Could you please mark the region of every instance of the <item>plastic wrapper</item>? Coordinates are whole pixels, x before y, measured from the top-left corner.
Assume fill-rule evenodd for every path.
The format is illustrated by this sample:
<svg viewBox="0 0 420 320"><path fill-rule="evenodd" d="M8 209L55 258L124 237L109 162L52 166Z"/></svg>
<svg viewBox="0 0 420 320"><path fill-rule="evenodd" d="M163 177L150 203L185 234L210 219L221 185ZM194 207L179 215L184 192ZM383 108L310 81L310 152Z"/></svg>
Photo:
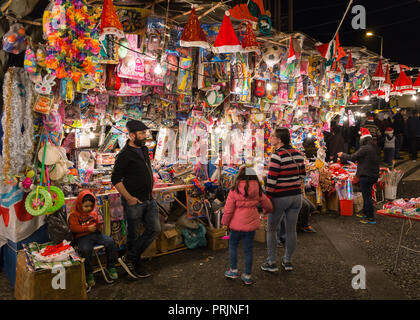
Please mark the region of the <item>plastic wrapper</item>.
<svg viewBox="0 0 420 320"><path fill-rule="evenodd" d="M26 35L25 29L22 24L16 23L18 24L13 24L10 28L10 29L3 37L3 50L7 52L15 54L19 54L26 49L27 44Z"/></svg>

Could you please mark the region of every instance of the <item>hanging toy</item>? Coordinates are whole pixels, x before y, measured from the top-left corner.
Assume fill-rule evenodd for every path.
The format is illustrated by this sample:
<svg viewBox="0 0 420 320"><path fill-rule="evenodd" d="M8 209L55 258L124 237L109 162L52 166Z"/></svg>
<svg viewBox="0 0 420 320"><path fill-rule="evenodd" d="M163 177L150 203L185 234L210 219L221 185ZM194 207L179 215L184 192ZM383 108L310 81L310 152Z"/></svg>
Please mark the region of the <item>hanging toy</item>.
<svg viewBox="0 0 420 320"><path fill-rule="evenodd" d="M281 59L281 57L283 53L280 46L276 44L267 43L265 47L262 50L263 55L262 58L265 63L270 68L279 63Z"/></svg>
<svg viewBox="0 0 420 320"><path fill-rule="evenodd" d="M40 83L37 83L35 86L35 91L40 94L45 95L50 95L52 90L52 87L56 84L54 80L55 80L55 76L49 75L45 75Z"/></svg>
<svg viewBox="0 0 420 320"><path fill-rule="evenodd" d="M65 78L61 80L60 92L60 96L67 104L71 104L74 100L73 80L70 78Z"/></svg>
<svg viewBox="0 0 420 320"><path fill-rule="evenodd" d="M38 65L39 66L43 68L47 67L46 66L46 53L44 48L43 47L39 47L36 52L36 61Z"/></svg>
<svg viewBox="0 0 420 320"><path fill-rule="evenodd" d="M25 52L24 67L25 71L28 72L30 80L35 83L38 83L42 81L42 79L41 75L37 66L36 58L34 50L29 47L28 47Z"/></svg>
<svg viewBox="0 0 420 320"><path fill-rule="evenodd" d="M345 108L344 107L340 107L340 117L338 125L341 126L345 125L344 124L345 110Z"/></svg>
<svg viewBox="0 0 420 320"><path fill-rule="evenodd" d="M13 24L10 28L10 29L3 37L3 50L10 53L16 54L16 55L24 51L27 45L27 42L25 29L22 24L16 23L18 24Z"/></svg>
<svg viewBox="0 0 420 320"><path fill-rule="evenodd" d="M51 196L52 201L52 205L51 206L46 213L47 214L51 214L55 212L61 208L65 203L65 197L63 191L59 188L55 186L50 186L50 180L48 172L48 167L46 167L45 170L46 172L47 186L42 187L48 191Z"/></svg>
<svg viewBox="0 0 420 320"><path fill-rule="evenodd" d="M47 148L44 146L43 157L41 172L41 183L37 186L35 190L31 191L28 195L25 201L25 208L28 213L34 216L39 216L44 214L51 208L52 204L52 199L50 193L42 187L43 178L45 165L45 160ZM47 139L45 136L44 140L44 144L47 145Z"/></svg>
<svg viewBox="0 0 420 320"><path fill-rule="evenodd" d="M355 126L355 119L353 114L351 110L348 110L348 114L349 124L351 127Z"/></svg>

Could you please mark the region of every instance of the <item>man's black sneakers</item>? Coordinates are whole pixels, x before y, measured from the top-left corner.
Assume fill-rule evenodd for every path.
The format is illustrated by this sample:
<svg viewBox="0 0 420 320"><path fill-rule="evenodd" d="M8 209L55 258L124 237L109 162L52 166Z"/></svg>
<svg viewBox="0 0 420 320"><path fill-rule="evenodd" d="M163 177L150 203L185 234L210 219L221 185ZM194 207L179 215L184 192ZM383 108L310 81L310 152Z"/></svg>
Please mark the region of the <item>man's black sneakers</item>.
<svg viewBox="0 0 420 320"><path fill-rule="evenodd" d="M133 263L132 262L128 260L126 256L122 256L121 258L118 258L118 260L121 265L129 275L130 277L134 279L138 279L139 277L139 275L137 273Z"/></svg>

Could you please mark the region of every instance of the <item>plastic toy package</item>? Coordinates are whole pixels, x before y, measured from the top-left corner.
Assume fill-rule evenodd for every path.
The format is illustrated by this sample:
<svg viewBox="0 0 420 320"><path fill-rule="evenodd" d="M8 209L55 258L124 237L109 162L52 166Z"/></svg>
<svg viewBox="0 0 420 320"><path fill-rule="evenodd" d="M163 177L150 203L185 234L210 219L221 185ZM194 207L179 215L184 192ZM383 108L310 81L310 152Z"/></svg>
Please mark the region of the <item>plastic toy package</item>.
<svg viewBox="0 0 420 320"><path fill-rule="evenodd" d="M11 26L9 31L3 36L3 50L7 52L15 54L19 54L25 50L27 45L26 33L25 29L22 24L16 23Z"/></svg>

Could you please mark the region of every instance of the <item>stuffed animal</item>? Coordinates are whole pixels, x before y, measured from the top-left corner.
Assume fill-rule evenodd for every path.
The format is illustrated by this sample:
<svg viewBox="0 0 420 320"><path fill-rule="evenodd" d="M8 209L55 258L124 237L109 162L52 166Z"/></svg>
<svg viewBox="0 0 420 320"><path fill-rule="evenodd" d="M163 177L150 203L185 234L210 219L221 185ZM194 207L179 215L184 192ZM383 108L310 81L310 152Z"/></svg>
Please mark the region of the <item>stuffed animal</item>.
<svg viewBox="0 0 420 320"><path fill-rule="evenodd" d="M267 44L263 49L262 51L263 55L263 59L267 66L271 68L272 67L276 64L280 62L281 58L281 57L283 53L279 45L271 44Z"/></svg>

